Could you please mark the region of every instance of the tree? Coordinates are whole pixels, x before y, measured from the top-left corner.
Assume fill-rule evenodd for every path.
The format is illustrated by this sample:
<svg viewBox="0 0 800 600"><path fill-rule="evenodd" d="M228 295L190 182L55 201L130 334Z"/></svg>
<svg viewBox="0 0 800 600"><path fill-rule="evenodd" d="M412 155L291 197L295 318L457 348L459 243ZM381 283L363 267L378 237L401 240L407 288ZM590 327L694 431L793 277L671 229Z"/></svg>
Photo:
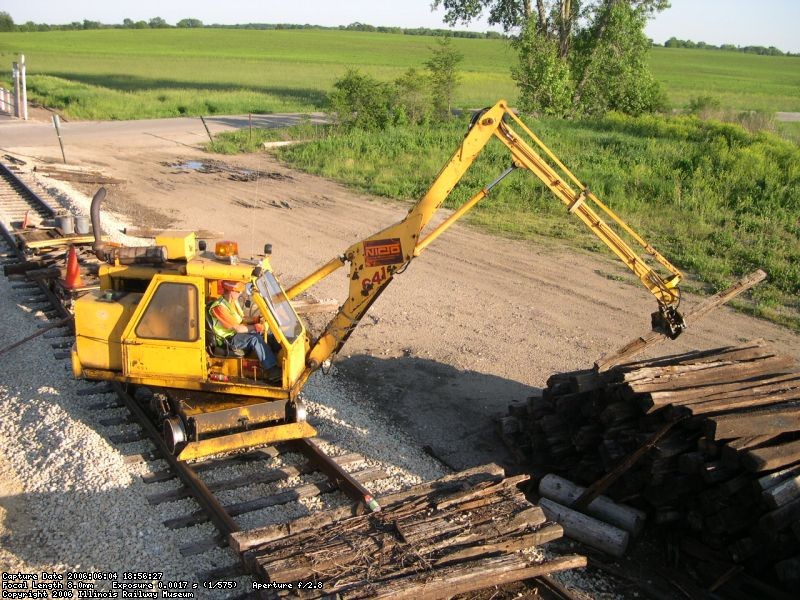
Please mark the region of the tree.
<svg viewBox="0 0 800 600"><path fill-rule="evenodd" d="M463 60L463 55L452 46L452 37L441 37L437 41L439 47L432 49L432 56L424 63L430 73L431 87L434 111L441 117L449 117L454 93L459 81L459 76L456 69L457 65Z"/></svg>
<svg viewBox="0 0 800 600"><path fill-rule="evenodd" d="M15 31L16 29L14 22L10 14L4 11L0 11L0 32L8 32Z"/></svg>
<svg viewBox="0 0 800 600"><path fill-rule="evenodd" d="M423 73L412 67L394 82L395 88L395 106L396 120L412 124L421 124L430 120L432 106L431 99L430 78Z"/></svg>
<svg viewBox="0 0 800 600"><path fill-rule="evenodd" d="M133 20L129 18L125 18L124 20L123 18L123 28L133 28L134 24Z"/></svg>
<svg viewBox="0 0 800 600"><path fill-rule="evenodd" d="M512 77L516 82L520 91L519 102L520 109L526 112L533 112L562 117L570 112L573 89L568 63L560 58L558 44L553 40L537 34L537 22L532 18L513 43L518 52L518 64L512 68Z"/></svg>
<svg viewBox="0 0 800 600"><path fill-rule="evenodd" d="M164 19L160 17L155 17L149 20L149 28L167 28L171 26L167 23Z"/></svg>
<svg viewBox="0 0 800 600"><path fill-rule="evenodd" d="M610 109L634 115L661 109L665 103L664 96L658 83L649 71L647 56L650 46L649 40L644 34L645 17L626 2L610 1L603 7L603 11L594 19L592 27L584 29L575 39L575 51L571 57L571 65L575 87L572 103L582 114L602 114Z"/></svg>
<svg viewBox="0 0 800 600"><path fill-rule="evenodd" d="M188 19L183 19L177 22L176 26L179 28L202 28L203 24L201 20L193 18L186 18Z"/></svg>
<svg viewBox="0 0 800 600"><path fill-rule="evenodd" d="M669 7L669 0L538 0L534 3L530 0L433 0L433 8L444 7L446 20L451 26L459 22L467 23L488 11L488 22L503 26L505 32L518 31L515 46L520 54L518 65L512 69L512 74L520 87L521 103L552 114L563 112L563 91L571 86L575 112L599 112L612 108L639 113L645 107L656 106L661 95L655 81L649 73L643 54L649 46L643 31L646 20L656 13ZM618 91L610 89L616 85L623 85ZM626 39L621 30L632 38ZM643 51L642 40L646 42Z"/></svg>

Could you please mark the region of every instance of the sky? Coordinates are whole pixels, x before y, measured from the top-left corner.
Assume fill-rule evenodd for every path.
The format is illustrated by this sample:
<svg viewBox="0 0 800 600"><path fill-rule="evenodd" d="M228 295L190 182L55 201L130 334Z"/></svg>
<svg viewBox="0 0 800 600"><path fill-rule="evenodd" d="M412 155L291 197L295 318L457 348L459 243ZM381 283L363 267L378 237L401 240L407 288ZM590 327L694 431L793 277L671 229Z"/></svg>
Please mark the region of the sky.
<svg viewBox="0 0 800 600"><path fill-rule="evenodd" d="M207 24L215 23L228 24L252 22L275 23L307 23L327 26L346 25L355 21L376 25L412 27L446 28L441 8L432 13L430 0L346 0L338 2L329 0L263 0L259 1L237 0L216 1L202 0L60 0L3 0L0 9L10 14L16 23L33 22L56 24L88 19L105 23L121 23L123 19L146 20L159 15L172 25L184 18L197 18ZM672 7L656 16L647 26L646 34L659 44L673 36L716 45L722 44L774 46L784 51L800 53L800 36L797 31L800 20L800 0L671 0ZM466 25L459 25L458 29L481 31L491 29L484 19Z"/></svg>

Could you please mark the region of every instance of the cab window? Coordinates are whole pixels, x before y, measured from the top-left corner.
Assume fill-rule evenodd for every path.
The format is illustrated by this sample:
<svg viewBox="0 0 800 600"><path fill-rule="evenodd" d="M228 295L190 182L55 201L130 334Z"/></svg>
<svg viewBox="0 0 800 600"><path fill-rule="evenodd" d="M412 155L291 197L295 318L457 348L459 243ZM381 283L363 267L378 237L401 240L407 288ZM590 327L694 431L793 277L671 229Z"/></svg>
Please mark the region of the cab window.
<svg viewBox="0 0 800 600"><path fill-rule="evenodd" d="M198 300L197 289L194 285L178 283L161 283L156 290L135 330L136 336L140 338L157 339L191 342L196 341L199 336L199 331L197 313Z"/></svg>

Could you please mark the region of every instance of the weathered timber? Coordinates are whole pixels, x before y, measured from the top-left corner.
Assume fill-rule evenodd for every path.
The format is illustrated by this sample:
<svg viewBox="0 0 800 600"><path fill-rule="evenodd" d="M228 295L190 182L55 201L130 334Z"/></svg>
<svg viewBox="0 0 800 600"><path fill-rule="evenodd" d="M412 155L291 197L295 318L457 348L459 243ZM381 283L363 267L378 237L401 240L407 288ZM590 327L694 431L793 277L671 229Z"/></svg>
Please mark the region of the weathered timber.
<svg viewBox="0 0 800 600"><path fill-rule="evenodd" d="M284 527L260 532L260 540L241 538L236 542L252 544L242 558L259 580L270 581L317 580L326 585L319 595L334 594L342 598L374 597L383 593L395 597L421 596L427 598L438 598L498 584L492 560L518 565L520 573L503 575L507 583L530 575L529 567L536 566L520 552L563 536L562 526L547 522L542 509L529 503L518 487L527 477L498 478L493 465L480 471L456 474L382 500L383 508L381 512L344 517L339 510L316 516L313 524L309 518L298 519ZM539 574L557 570L552 562L537 566ZM303 591L301 597L317 597L316 592L309 596Z"/></svg>
<svg viewBox="0 0 800 600"><path fill-rule="evenodd" d="M579 511L584 508L595 498L602 494L616 481L630 469L665 435L671 430L673 426L682 419L679 417L668 422L635 451L624 458L612 469L605 475L586 489L581 495L571 506Z"/></svg>
<svg viewBox="0 0 800 600"><path fill-rule="evenodd" d="M759 446L764 445L778 437L781 434L769 434L765 435L758 435L739 438L730 440L723 445L720 454L723 463L734 466L739 465L740 453Z"/></svg>
<svg viewBox="0 0 800 600"><path fill-rule="evenodd" d="M30 281L43 281L51 279L57 279L62 277L62 271L57 267L47 267L49 268L35 269L25 272L25 278Z"/></svg>
<svg viewBox="0 0 800 600"><path fill-rule="evenodd" d="M743 453L741 460L743 466L748 470L752 472L760 472L768 470L781 468L794 463L800 461L800 441L795 441L764 448L751 449Z"/></svg>
<svg viewBox="0 0 800 600"><path fill-rule="evenodd" d="M649 398L654 405L662 406L668 404L674 403L706 401L733 396L748 395L755 395L788 389L800 386L800 373L793 372L772 377L758 379L740 380L730 383L678 389L673 390L648 392Z"/></svg>
<svg viewBox="0 0 800 600"><path fill-rule="evenodd" d="M405 536L399 522L394 524L400 535L396 536L391 527L392 520L386 524L386 514L377 520L363 517L346 521L339 526L333 525L320 532L310 532L290 537L272 545L256 562L266 578L273 581L293 581L307 577L309 573L319 574L346 573L359 568L357 557L380 555L385 558L410 555L424 558L420 564L448 564L456 560L449 557L449 551L456 547L463 557L464 547L469 545L473 556L485 556L506 547L513 551L531 548L537 540L560 537L561 532L549 531L549 535L515 535L519 527L513 520L503 516L494 505L484 515L465 513L457 521L445 515L427 523L422 530L423 536ZM539 516L527 527L536 527L546 519L540 509Z"/></svg>
<svg viewBox="0 0 800 600"><path fill-rule="evenodd" d="M328 493L337 489L334 483L327 481L311 483L263 497L224 506L225 511L232 517L269 507L283 504ZM163 522L168 529L177 529L207 522L209 516L203 511L197 511L188 515L172 518ZM379 469L371 468L352 474L355 478L361 481L369 481L386 477L385 471Z"/></svg>
<svg viewBox="0 0 800 600"><path fill-rule="evenodd" d="M627 531L634 536L638 536L644 525L646 515L643 511L617 503L605 496L599 496L590 502L582 512ZM585 489L562 477L552 474L547 474L539 483L539 494L564 506L571 506L583 493Z"/></svg>
<svg viewBox="0 0 800 600"><path fill-rule="evenodd" d="M792 525L792 523L800 519L800 496L783 505L763 515L759 521L759 527L764 531L772 533L777 532Z"/></svg>
<svg viewBox="0 0 800 600"><path fill-rule="evenodd" d="M563 528L566 536L616 557L623 556L630 540L630 534L624 530L564 506L551 500L544 498L538 502L548 518L559 523Z"/></svg>
<svg viewBox="0 0 800 600"><path fill-rule="evenodd" d="M289 466L281 468L270 469L233 478L214 481L207 484L208 489L213 492L218 492L222 490L231 490L250 485L271 483L314 472L316 468L306 463L299 466ZM190 497L190 491L185 488L178 488L147 496L148 504L155 505ZM364 459L359 454L350 453L334 458L338 464L343 467Z"/></svg>
<svg viewBox="0 0 800 600"><path fill-rule="evenodd" d="M784 402L800 399L800 388L797 389L756 398L736 398L697 403L686 407L692 414L697 416L715 413L721 413L744 409L774 405Z"/></svg>
<svg viewBox="0 0 800 600"><path fill-rule="evenodd" d="M706 363L702 365L683 365L674 369L663 367L657 371L647 370L652 372L644 375L640 371L634 372L630 376L643 375L635 380L627 379L627 373L625 382L632 391L636 393L652 392L667 389L683 388L729 382L733 380L740 380L765 374L773 374L786 373L793 371L796 366L795 358L788 356L774 356L753 361L741 362L732 362Z"/></svg>
<svg viewBox="0 0 800 600"><path fill-rule="evenodd" d="M800 464L794 464L785 468L766 475L758 479L756 483L759 489L766 490L780 483L797 475L800 475Z"/></svg>
<svg viewBox="0 0 800 600"><path fill-rule="evenodd" d="M775 408L767 410L751 411L744 413L736 413L709 417L705 422L705 435L716 440L773 434L800 430L800 407L793 406L784 408Z"/></svg>
<svg viewBox="0 0 800 600"><path fill-rule="evenodd" d="M782 506L799 497L800 497L800 474L793 477L782 482L766 490L762 493L762 497L767 505L772 508L777 508Z"/></svg>
<svg viewBox="0 0 800 600"><path fill-rule="evenodd" d="M65 165L61 166L51 165L41 165L34 168L36 172L56 179L84 183L110 184L125 183L127 180L113 177L101 171L78 166L73 166Z"/></svg>
<svg viewBox="0 0 800 600"><path fill-rule="evenodd" d="M518 555L507 555L488 558L470 563L453 565L436 571L434 575L417 573L398 579L376 582L373 587L367 583L363 590L353 591L346 590L339 592L341 599L346 600L359 598L431 600L450 597L457 594L464 594L488 587L492 587L570 569L586 567L587 562L585 557L576 555L565 556L537 564Z"/></svg>
<svg viewBox="0 0 800 600"><path fill-rule="evenodd" d="M507 539L470 546L445 555L433 564L437 567L474 558L478 556L485 556L502 553L508 553L526 550L563 537L564 531L561 525L554 523L550 523L538 529L526 534L511 536Z"/></svg>
<svg viewBox="0 0 800 600"><path fill-rule="evenodd" d="M288 523L272 525L247 531L237 532L230 537L230 545L238 552L243 553L262 544L303 531L315 530L353 515L353 508L349 506L301 518ZM404 491L381 497L377 499L385 511L393 505L411 501L435 490L442 492L462 490L483 481L502 481L504 474L503 469L494 463L473 468L446 476L435 481L419 485Z"/></svg>
<svg viewBox="0 0 800 600"><path fill-rule="evenodd" d="M743 278L727 289L705 300L684 315L688 327L698 321L711 311L762 281L766 278L766 273L760 269ZM614 353L595 362L595 369L599 372L605 371L639 354L648 348L669 338L663 333L652 331L627 343Z"/></svg>

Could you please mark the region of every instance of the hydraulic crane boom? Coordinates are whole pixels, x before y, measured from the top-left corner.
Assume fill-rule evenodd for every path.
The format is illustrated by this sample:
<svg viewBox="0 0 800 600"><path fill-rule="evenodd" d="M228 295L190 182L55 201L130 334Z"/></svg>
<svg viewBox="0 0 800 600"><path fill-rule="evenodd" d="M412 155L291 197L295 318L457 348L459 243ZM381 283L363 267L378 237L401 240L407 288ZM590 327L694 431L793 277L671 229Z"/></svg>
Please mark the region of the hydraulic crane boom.
<svg viewBox="0 0 800 600"><path fill-rule="evenodd" d="M628 226L580 182L502 101L476 115L462 143L438 175L426 193L401 221L353 245L343 253L288 289L286 295L291 299L349 262L350 266L350 281L348 297L322 334L313 345L308 356L306 371L297 384L302 385L310 374L342 346L365 313L396 274L400 272L434 240L480 201L488 196L492 188L515 169L526 169L538 177L567 208L568 212L576 216L637 276L658 301L659 311L653 314L653 328L663 328L673 339L685 328L683 319L677 309L680 299L679 283L682 275L674 266ZM508 148L513 160L513 165L476 194L422 239L422 231L492 137L496 138ZM665 280L645 262L598 214L593 205L609 218L670 273ZM546 160L507 124L506 119L513 121L551 162Z"/></svg>

